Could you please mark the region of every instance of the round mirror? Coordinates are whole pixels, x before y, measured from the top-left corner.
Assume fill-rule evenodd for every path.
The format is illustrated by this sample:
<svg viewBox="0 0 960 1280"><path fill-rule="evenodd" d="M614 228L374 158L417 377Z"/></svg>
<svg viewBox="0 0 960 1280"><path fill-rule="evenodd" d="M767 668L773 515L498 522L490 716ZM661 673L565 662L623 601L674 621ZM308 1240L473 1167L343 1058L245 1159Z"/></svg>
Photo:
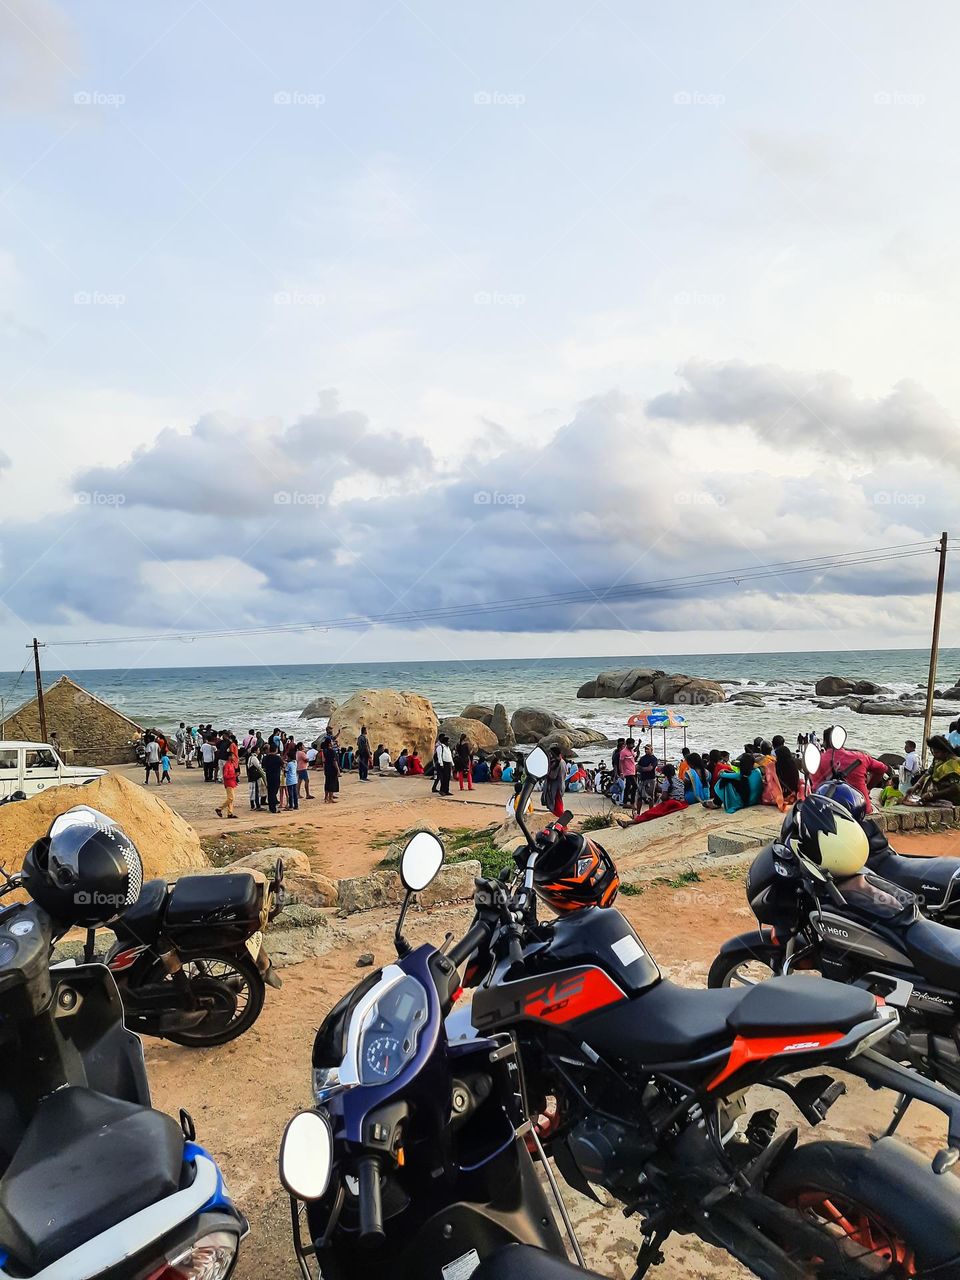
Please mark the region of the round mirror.
<svg viewBox="0 0 960 1280"><path fill-rule="evenodd" d="M547 776L549 762L546 752L539 746L531 751L526 759L526 767L527 777L540 781Z"/></svg>
<svg viewBox="0 0 960 1280"><path fill-rule="evenodd" d="M808 743L804 749L803 757L803 761L805 772L811 776L816 773L820 765L821 759L821 753L818 747L812 743Z"/></svg>
<svg viewBox="0 0 960 1280"><path fill-rule="evenodd" d="M841 725L833 725L830 731L830 745L834 748L839 749L843 747L847 738L847 730Z"/></svg>
<svg viewBox="0 0 960 1280"><path fill-rule="evenodd" d="M315 1110L298 1113L288 1123L281 1142L279 1165L280 1179L284 1187L292 1196L305 1201L317 1200L324 1195L328 1187L333 1166L333 1136L330 1121L326 1115Z"/></svg>
<svg viewBox="0 0 960 1280"><path fill-rule="evenodd" d="M444 856L443 844L438 837L428 831L418 831L410 838L402 853L400 863L400 874L404 887L411 892L420 892L430 884L441 868Z"/></svg>

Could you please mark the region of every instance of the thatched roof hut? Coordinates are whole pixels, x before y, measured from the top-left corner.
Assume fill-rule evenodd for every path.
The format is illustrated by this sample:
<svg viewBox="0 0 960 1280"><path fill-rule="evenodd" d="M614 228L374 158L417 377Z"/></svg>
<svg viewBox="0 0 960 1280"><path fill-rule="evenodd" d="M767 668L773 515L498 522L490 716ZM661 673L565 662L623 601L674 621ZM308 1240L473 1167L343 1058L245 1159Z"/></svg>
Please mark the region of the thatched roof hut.
<svg viewBox="0 0 960 1280"><path fill-rule="evenodd" d="M70 763L97 765L134 761L133 740L142 733L141 726L107 703L66 676L62 676L43 692L48 738L55 736L63 758ZM40 740L40 727L38 702L35 696L0 721L0 735L3 739Z"/></svg>

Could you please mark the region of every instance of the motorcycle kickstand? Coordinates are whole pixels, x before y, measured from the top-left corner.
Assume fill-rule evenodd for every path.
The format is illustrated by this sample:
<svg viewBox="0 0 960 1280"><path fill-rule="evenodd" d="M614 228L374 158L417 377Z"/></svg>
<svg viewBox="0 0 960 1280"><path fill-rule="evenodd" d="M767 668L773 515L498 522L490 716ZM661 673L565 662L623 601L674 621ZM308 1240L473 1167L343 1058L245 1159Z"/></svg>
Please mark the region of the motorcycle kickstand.
<svg viewBox="0 0 960 1280"><path fill-rule="evenodd" d="M890 1124L880 1137L890 1137L895 1134L903 1118L913 1099L909 1096L905 1094L900 1094L897 1099Z"/></svg>
<svg viewBox="0 0 960 1280"><path fill-rule="evenodd" d="M661 1264L665 1261L661 1246L669 1233L656 1230L644 1237L644 1241L637 1253L637 1267L630 1280L643 1280L651 1266L656 1266Z"/></svg>
<svg viewBox="0 0 960 1280"><path fill-rule="evenodd" d="M537 1150L540 1161L554 1200L559 1211L578 1266L585 1270L585 1259L571 1219L558 1184L543 1147L535 1124L529 1120L517 1130L519 1136L530 1135Z"/></svg>

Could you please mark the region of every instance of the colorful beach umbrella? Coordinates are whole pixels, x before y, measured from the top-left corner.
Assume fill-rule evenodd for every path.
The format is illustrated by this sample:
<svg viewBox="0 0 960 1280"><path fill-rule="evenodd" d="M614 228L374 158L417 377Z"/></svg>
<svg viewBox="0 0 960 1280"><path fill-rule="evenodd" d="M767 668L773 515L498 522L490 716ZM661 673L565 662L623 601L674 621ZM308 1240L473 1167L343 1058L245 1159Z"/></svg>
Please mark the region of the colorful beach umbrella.
<svg viewBox="0 0 960 1280"><path fill-rule="evenodd" d="M687 722L685 717L671 708L663 707L650 707L635 713L629 717L627 723L628 727L657 728L676 728L685 727Z"/></svg>

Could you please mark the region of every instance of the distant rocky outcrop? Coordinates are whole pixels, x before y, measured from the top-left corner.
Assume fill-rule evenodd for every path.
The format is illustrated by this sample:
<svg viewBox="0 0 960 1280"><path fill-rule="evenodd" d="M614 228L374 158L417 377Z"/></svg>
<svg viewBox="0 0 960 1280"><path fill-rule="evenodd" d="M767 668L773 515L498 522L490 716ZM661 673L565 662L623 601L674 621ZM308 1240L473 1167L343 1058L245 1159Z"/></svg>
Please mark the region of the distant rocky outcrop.
<svg viewBox="0 0 960 1280"><path fill-rule="evenodd" d="M362 725L366 725L372 748L382 741L395 758L401 748L416 749L423 758L432 758L437 731L437 716L429 700L415 693L390 689L364 689L356 692L330 715L330 726L343 745L355 743Z"/></svg>
<svg viewBox="0 0 960 1280"><path fill-rule="evenodd" d="M615 698L683 705L711 705L725 700L725 691L719 682L695 677L680 673L670 674L660 669L637 667L600 672L596 678L583 684L578 691L577 698Z"/></svg>
<svg viewBox="0 0 960 1280"><path fill-rule="evenodd" d="M890 691L883 686L873 681L863 679L857 680L839 676L826 676L816 682L814 691L819 696L839 696L849 694L874 695Z"/></svg>
<svg viewBox="0 0 960 1280"><path fill-rule="evenodd" d="M320 719L330 716L337 708L337 701L332 697L321 695L309 702L300 714L300 719Z"/></svg>
<svg viewBox="0 0 960 1280"><path fill-rule="evenodd" d="M461 735L465 734L469 743L474 751L481 750L488 751L495 750L499 744L497 736L491 728L481 720L464 716L454 716L442 720L439 725L438 732L448 734L451 747L455 746Z"/></svg>

